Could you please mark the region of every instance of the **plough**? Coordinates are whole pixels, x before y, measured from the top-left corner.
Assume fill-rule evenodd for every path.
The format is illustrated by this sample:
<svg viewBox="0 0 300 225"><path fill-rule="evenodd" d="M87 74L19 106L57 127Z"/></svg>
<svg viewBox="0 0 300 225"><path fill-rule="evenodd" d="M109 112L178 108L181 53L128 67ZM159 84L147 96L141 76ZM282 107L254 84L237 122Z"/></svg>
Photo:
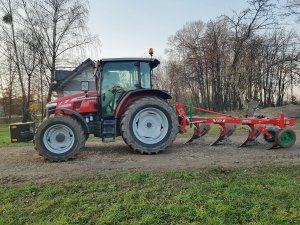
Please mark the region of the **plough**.
<svg viewBox="0 0 300 225"><path fill-rule="evenodd" d="M233 116L193 106L192 104L188 105L184 105L178 102L175 103L177 113L179 117L180 133L184 133L187 132L186 126L190 125L191 129L194 124L194 133L191 139L186 142L190 143L196 140L202 140L204 135L208 133L212 124L216 124L220 126L220 134L217 140L211 143L212 146L230 142L229 138L234 132L238 124L248 126L250 129L247 139L239 147L244 147L259 144L257 139L260 134L264 134L264 139L268 142L273 143L272 148L280 148L278 147L288 148L294 145L296 140L296 133L290 128L295 125L295 119L285 117L283 113L278 117L274 118L241 117ZM205 117L193 116L193 110L199 111L212 114L218 115L221 117ZM187 117L184 107L189 109L190 114Z"/></svg>

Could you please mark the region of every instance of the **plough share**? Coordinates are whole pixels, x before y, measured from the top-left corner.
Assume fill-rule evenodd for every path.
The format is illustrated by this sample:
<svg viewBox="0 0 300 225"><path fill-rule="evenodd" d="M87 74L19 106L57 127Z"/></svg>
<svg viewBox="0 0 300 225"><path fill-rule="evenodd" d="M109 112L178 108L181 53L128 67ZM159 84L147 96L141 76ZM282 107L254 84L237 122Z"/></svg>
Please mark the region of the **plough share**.
<svg viewBox="0 0 300 225"><path fill-rule="evenodd" d="M194 133L192 137L188 142L189 143L195 140L202 140L204 135L208 133L212 124L217 124L221 127L220 134L217 140L210 145L217 145L230 142L229 138L234 132L237 125L246 125L250 128L247 140L240 145L240 147L244 147L258 144L260 143L256 140L262 132L264 135L264 139L268 142L273 143L272 148L276 148L280 147L287 148L292 146L295 144L296 138L295 132L290 128L295 125L295 119L291 118L286 118L282 112L279 117L273 118L242 117L233 116L197 107L194 107L191 103L189 106L176 102L175 104L177 113L179 117L180 133L183 133L187 132L186 126L189 124L191 128L194 124ZM193 116L193 110L195 110L207 113L219 115L221 117L205 117ZM183 107L189 108L190 114L188 117Z"/></svg>

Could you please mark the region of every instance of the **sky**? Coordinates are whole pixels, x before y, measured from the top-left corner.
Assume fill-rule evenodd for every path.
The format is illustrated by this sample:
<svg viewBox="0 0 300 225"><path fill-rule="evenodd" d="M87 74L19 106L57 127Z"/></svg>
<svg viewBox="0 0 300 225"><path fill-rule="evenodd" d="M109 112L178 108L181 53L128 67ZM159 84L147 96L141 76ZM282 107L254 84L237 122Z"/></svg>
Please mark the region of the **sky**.
<svg viewBox="0 0 300 225"><path fill-rule="evenodd" d="M154 55L157 57L164 57L167 46L168 37L174 34L188 22L199 20L206 22L223 14L232 15L232 10L239 11L247 7L247 0L153 0L149 1L143 0L90 0L90 6L89 27L91 32L98 35L101 42L101 49L100 54L93 52L91 58L130 57L143 57L147 56L149 47L154 48Z"/></svg>

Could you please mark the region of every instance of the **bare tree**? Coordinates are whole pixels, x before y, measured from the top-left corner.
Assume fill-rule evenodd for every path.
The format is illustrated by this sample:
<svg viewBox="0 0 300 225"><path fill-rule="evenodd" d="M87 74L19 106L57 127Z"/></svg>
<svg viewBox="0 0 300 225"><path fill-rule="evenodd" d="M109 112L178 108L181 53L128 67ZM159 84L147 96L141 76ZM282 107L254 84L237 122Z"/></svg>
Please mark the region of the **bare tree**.
<svg viewBox="0 0 300 225"><path fill-rule="evenodd" d="M1 81L3 82L1 85L2 97L2 101L3 99L2 105L5 111L6 117L8 114L8 121L6 122L10 123L12 122L13 96L14 87L16 74L15 69L15 64L13 61L13 55L12 48L10 45L6 45L6 49L2 49L0 50L5 50L5 54L2 55L5 57L5 60L7 62L2 64L1 73Z"/></svg>
<svg viewBox="0 0 300 225"><path fill-rule="evenodd" d="M275 7L271 0L249 0L249 7L238 14L235 10L233 13L235 14L231 17L225 16L226 19L232 24L233 34L233 49L234 54L232 64L233 71L237 65L239 57L247 40L249 40L254 33L259 30L267 28L276 25L276 19L273 8Z"/></svg>
<svg viewBox="0 0 300 225"><path fill-rule="evenodd" d="M39 44L45 63L50 72L50 76L47 80L49 88L47 101L51 101L55 71L59 63L63 63L67 53L76 48L82 47L87 44L91 43L94 39L87 31L87 22L88 8L87 1L81 0L21 0L26 15L26 19L28 27L27 28L31 30Z"/></svg>
<svg viewBox="0 0 300 225"><path fill-rule="evenodd" d="M201 20L185 24L183 28L177 31L175 35L171 36L168 41L169 48L167 52L172 59L169 65L169 71L172 72L172 81L173 85L177 84L181 84L182 88L190 90L192 98L196 103L200 103L200 95L204 96L204 87L202 70L201 66L202 56L202 47L201 38L204 33L204 24ZM181 90L178 85L174 87L173 91L176 95L176 92ZM185 92L183 89L181 92Z"/></svg>
<svg viewBox="0 0 300 225"><path fill-rule="evenodd" d="M242 57L241 54L246 51L247 44L255 34L255 32L259 32L260 30L276 26L276 17L274 11L275 6L272 0L249 0L249 7L239 13L234 11L232 17L225 16L231 25L232 29L232 44L233 54L231 66L231 72L232 76L231 78L233 90L232 101L234 109L239 108L241 109L243 100L241 98L242 93L240 93L246 89L244 87L238 88L240 83L247 83L247 77L243 76L243 72L238 70L239 64Z"/></svg>
<svg viewBox="0 0 300 225"><path fill-rule="evenodd" d="M286 0L285 9L286 7L287 13L284 14L290 16L291 16L291 15L296 17L297 22L299 22L300 20L300 0Z"/></svg>
<svg viewBox="0 0 300 225"><path fill-rule="evenodd" d="M22 34L22 46L20 49L20 54L21 58L20 62L23 70L24 72L27 76L27 104L26 106L29 110L31 101L31 96L32 92L31 91L32 83L32 79L35 72L36 72L40 62L39 57L40 56L39 49L39 44L34 35L30 32L32 30L23 30L21 36Z"/></svg>
<svg viewBox="0 0 300 225"><path fill-rule="evenodd" d="M13 75L6 74L7 78L6 87L12 87L12 82L20 88L9 89L14 92L14 94L22 96L23 123L30 118L30 107L32 100L39 99L42 103L43 109L43 94L48 88L47 95L47 101L51 100L53 88L54 78L56 68L66 64L78 57L79 48L84 53L85 46L92 42L97 43L98 39L89 34L87 27L88 6L88 2L83 0L0 0L0 15L2 15L2 20L0 24L1 33L0 50L3 54L3 59L14 64L10 66L6 64L6 69L13 68ZM38 88L41 95L38 99L31 94L39 95L35 92ZM33 85L37 86L37 89L32 90ZM11 80L16 75L18 82L15 79ZM8 46L12 51L7 51Z"/></svg>
<svg viewBox="0 0 300 225"><path fill-rule="evenodd" d="M28 121L29 115L29 109L27 106L27 99L23 77L22 71L21 68L20 58L18 44L18 38L16 33L17 31L16 24L16 20L17 16L18 6L17 2L13 2L10 0L0 0L0 9L4 15L2 19L2 21L6 24L1 24L1 29L3 33L6 37L7 43L12 45L13 52L13 56L12 58L15 64L18 76L18 78L21 90L22 97L23 121L24 122ZM7 24L7 26L4 25Z"/></svg>
<svg viewBox="0 0 300 225"><path fill-rule="evenodd" d="M248 8L239 13L235 12L232 17L222 16L205 24L198 21L188 23L169 38L167 51L171 59L170 63L172 70L168 70L172 91L176 99L176 91L180 90L179 94L180 98L190 98L195 104L221 111L242 109L247 100L254 99L259 101L264 105L282 105L287 98L288 88L292 89L298 79L299 37L292 32L288 32L278 26L276 18L274 0L250 0Z"/></svg>

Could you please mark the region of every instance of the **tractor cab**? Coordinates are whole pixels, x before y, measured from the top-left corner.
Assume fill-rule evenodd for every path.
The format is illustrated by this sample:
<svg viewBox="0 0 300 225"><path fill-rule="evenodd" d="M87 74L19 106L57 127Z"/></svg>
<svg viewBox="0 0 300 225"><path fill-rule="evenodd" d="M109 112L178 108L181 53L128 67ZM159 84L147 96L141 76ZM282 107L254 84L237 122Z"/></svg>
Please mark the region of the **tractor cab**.
<svg viewBox="0 0 300 225"><path fill-rule="evenodd" d="M152 83L151 78L153 69L159 65L159 60L151 58L116 58L114 59L103 59L97 62L95 72L96 88L98 95L100 106L99 110L102 115L100 117L109 117L114 116L117 107L119 102L124 95L129 92L132 91L148 89L152 89Z"/></svg>

